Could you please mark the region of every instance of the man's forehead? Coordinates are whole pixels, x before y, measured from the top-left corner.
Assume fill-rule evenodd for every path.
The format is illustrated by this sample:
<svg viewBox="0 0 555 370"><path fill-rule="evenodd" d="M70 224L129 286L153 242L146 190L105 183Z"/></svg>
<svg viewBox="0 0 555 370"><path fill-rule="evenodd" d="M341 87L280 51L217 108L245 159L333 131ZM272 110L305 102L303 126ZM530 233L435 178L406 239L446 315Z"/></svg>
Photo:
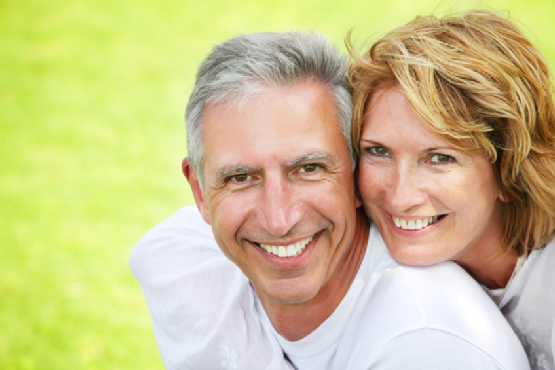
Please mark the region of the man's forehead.
<svg viewBox="0 0 555 370"><path fill-rule="evenodd" d="M228 169L243 167L253 169L260 169L269 165L286 167L312 160L317 160L330 162L339 161L338 152L345 144L335 107L335 100L328 88L320 83L309 82L285 88L279 87L269 87L255 97L241 104L234 102L223 102L211 105L205 110L203 137L205 145L205 159L206 171L223 173L233 171Z"/></svg>

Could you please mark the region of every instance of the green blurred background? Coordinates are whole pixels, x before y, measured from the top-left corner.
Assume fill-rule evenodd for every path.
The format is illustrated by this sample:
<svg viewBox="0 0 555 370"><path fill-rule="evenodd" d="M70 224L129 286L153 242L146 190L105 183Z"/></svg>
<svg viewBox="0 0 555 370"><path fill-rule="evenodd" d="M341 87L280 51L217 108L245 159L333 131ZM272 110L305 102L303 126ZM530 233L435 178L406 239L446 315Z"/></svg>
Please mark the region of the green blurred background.
<svg viewBox="0 0 555 370"><path fill-rule="evenodd" d="M341 44L346 33L352 26L360 39L383 32L437 8L445 11L462 2L390 0L383 1L313 0L251 1L83 0L78 1L0 0L0 301L0 369L163 369L140 287L128 269L128 255L134 244L148 229L193 200L179 166L186 153L184 127L182 117L198 64L213 44L237 34L265 30L315 29ZM495 0L481 5L510 10L512 15L528 26L551 63L555 65L555 0Z"/></svg>

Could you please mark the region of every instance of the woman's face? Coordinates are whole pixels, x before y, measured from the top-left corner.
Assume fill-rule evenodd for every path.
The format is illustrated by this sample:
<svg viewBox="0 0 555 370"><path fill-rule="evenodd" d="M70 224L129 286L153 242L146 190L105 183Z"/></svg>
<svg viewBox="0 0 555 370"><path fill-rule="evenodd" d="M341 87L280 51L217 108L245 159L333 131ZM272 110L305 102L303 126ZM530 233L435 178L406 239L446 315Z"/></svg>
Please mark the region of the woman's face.
<svg viewBox="0 0 555 370"><path fill-rule="evenodd" d="M501 202L503 197L496 180L493 167L484 155L471 155L455 148L419 121L402 93L396 88L381 88L372 95L361 135L358 185L366 210L379 229L388 248L394 259L406 265L424 266L448 260L453 260L462 264L474 264L491 251L501 249Z"/></svg>

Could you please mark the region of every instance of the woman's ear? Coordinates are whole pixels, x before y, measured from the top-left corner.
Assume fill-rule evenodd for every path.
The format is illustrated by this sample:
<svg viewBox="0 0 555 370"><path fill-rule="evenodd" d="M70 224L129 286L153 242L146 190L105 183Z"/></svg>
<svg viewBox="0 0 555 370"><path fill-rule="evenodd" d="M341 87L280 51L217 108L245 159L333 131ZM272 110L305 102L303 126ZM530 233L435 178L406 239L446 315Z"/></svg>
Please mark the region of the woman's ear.
<svg viewBox="0 0 555 370"><path fill-rule="evenodd" d="M498 197L501 201L505 203L509 202L510 199L506 191L500 187L499 191L498 192Z"/></svg>

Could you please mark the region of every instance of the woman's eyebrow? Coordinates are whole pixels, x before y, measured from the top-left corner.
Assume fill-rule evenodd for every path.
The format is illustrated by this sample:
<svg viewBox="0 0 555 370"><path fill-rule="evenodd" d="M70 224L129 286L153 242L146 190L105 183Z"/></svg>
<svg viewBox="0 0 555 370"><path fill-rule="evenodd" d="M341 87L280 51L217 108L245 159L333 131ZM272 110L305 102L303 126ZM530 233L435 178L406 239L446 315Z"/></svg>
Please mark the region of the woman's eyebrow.
<svg viewBox="0 0 555 370"><path fill-rule="evenodd" d="M425 150L432 152L431 151L445 150L443 149L452 150L458 150L457 148L450 146L433 146L435 147L430 147Z"/></svg>
<svg viewBox="0 0 555 370"><path fill-rule="evenodd" d="M372 144L378 145L382 145L383 147L383 144L381 142L369 139L361 138L360 141L361 142Z"/></svg>

